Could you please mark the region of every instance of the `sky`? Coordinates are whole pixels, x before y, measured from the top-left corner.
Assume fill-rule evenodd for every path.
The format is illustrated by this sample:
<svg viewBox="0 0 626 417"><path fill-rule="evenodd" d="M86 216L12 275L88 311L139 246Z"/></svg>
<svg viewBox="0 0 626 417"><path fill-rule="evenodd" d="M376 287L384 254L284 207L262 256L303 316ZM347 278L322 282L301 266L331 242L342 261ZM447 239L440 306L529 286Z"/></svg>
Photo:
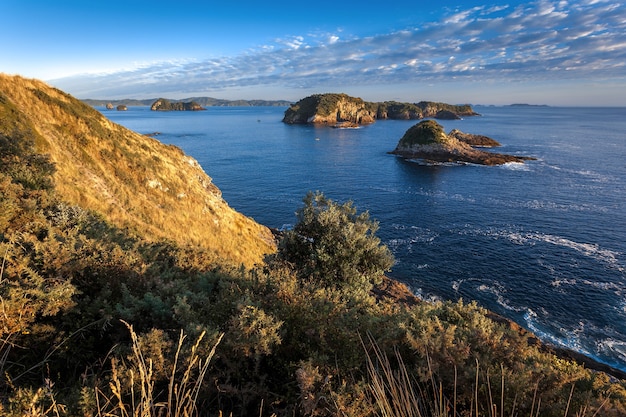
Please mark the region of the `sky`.
<svg viewBox="0 0 626 417"><path fill-rule="evenodd" d="M165 97L175 99L204 96L226 99L279 99L295 101L314 93L345 93L371 101L440 101L456 104L504 104L521 103L569 106L626 106L626 4L614 0L462 1L457 2L412 0L391 2L363 0L272 1L154 0L78 0L0 0L0 72L40 79L79 98L109 99Z"/></svg>

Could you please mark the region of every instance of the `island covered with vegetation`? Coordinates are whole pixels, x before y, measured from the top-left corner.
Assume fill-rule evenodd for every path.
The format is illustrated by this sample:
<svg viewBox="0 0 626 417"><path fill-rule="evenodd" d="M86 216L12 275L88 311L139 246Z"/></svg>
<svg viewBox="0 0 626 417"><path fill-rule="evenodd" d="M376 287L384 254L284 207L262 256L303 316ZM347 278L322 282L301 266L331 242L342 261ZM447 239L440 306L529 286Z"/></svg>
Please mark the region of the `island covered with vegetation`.
<svg viewBox="0 0 626 417"><path fill-rule="evenodd" d="M283 122L289 124L310 124L327 125L335 127L350 127L373 123L377 120L390 119L413 120L427 118L450 119L458 119L462 117L479 115L468 105L452 105L443 103L424 101L416 103L404 103L392 101L380 102L369 102L357 97L352 97L346 94L327 93L312 95L302 99L288 108L285 112Z"/></svg>
<svg viewBox="0 0 626 417"><path fill-rule="evenodd" d="M67 94L38 81L0 74L0 416L192 416L196 415L327 416L423 415L428 416L594 416L620 416L626 414L626 383L619 375L596 371L554 353L523 329L494 318L472 301L423 302L383 275L393 266L394 258L376 235L378 223L349 202L332 201L317 191L305 195L292 231L273 232L230 208L199 164L179 149L114 124L99 112Z"/></svg>
<svg viewBox="0 0 626 417"><path fill-rule="evenodd" d="M171 102L194 102L203 107L234 107L262 106L287 107L292 103L285 100L269 100L255 99L247 100L243 99L233 100L222 99L210 97L188 97L190 98L177 99L167 98ZM89 105L96 107L101 106L105 107L109 105L113 108L118 105L135 106L150 106L159 98L135 99L128 98L126 99L108 100L102 99L86 99L80 100Z"/></svg>
<svg viewBox="0 0 626 417"><path fill-rule="evenodd" d="M470 163L484 165L500 165L508 163L522 163L527 160L534 160L532 157L517 156L485 151L476 148L481 147L490 147L501 146L498 142L486 136L465 133L455 129L447 135L441 125L433 120L424 120L408 129L398 143L395 149L389 153L411 160L423 161L428 164L433 163Z"/></svg>

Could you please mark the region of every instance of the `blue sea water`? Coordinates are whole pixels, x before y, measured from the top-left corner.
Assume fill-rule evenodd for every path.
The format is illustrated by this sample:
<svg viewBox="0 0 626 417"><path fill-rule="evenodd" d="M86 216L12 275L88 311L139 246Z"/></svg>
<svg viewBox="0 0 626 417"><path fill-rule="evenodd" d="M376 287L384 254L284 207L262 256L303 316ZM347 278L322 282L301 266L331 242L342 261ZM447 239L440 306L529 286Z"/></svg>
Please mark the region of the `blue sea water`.
<svg viewBox="0 0 626 417"><path fill-rule="evenodd" d="M452 121L439 121L448 132L455 127L465 132L490 136L504 145L497 152L537 157L537 161L493 167L470 165L423 166L388 154L408 128L417 121L382 121L356 130L284 125L281 121L285 108L261 107L211 107L205 112L151 112L147 107L129 107L128 112L102 111L108 118L140 133L159 132L158 140L178 146L201 163L231 207L270 227L285 228L295 223L295 213L307 191L319 190L338 202L352 200L359 211L367 210L380 224L378 235L398 259L391 276L408 284L419 295L427 299L475 300L485 307L515 321L550 343L571 348L626 372L626 108L484 107L475 107L481 116Z"/></svg>

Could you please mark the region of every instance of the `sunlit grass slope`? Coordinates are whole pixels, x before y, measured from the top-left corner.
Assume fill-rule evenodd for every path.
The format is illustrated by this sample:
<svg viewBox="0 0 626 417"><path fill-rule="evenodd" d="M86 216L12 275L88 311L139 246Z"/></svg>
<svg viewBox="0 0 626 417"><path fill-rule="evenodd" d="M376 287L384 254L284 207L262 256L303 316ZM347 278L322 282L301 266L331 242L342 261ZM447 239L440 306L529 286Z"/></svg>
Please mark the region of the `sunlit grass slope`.
<svg viewBox="0 0 626 417"><path fill-rule="evenodd" d="M71 96L40 81L0 74L0 132L13 137L27 135L34 137L38 152L49 154L56 167L54 178L56 191L60 198L70 203L97 211L116 226L134 231L149 240L169 239L183 245L190 245L204 249L223 262L250 266L262 260L263 255L276 249L269 229L230 208L222 198L219 190L195 160L176 147L165 145L154 139L131 131L106 119L101 113Z"/></svg>

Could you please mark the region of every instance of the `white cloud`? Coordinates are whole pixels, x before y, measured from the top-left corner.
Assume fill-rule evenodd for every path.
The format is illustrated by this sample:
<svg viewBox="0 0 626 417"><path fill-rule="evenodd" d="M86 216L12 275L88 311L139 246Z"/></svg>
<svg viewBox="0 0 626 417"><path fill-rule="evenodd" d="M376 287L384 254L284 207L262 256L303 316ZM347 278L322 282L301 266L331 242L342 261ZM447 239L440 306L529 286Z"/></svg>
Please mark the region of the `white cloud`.
<svg viewBox="0 0 626 417"><path fill-rule="evenodd" d="M428 83L458 77L471 81L518 81L572 78L625 78L624 67L626 60L626 6L604 1L573 2L541 0L511 9L506 6L461 10L439 21L413 29L362 38L347 35L341 38L333 34L294 36L237 56L191 61L177 61L142 64L133 69L88 76L77 76L56 80L56 85L80 97L155 96L169 93L200 92L232 87L271 85L294 88L321 88L326 85L401 84Z"/></svg>

